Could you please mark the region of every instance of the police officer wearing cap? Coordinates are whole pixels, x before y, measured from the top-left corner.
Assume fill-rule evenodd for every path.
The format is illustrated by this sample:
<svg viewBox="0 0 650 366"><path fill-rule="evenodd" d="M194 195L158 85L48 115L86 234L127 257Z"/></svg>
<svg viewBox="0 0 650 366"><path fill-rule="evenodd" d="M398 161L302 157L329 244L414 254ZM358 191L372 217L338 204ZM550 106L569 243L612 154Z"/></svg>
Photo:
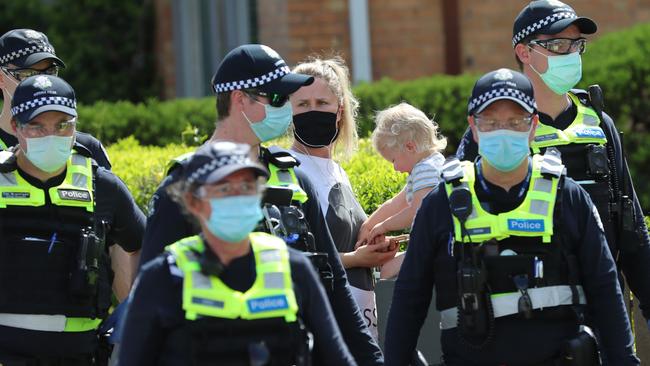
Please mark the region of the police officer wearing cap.
<svg viewBox="0 0 650 366"><path fill-rule="evenodd" d="M216 140L203 145L187 162L179 181L167 187L171 194L200 226L200 233L166 247L165 254L145 264L133 293L124 331L123 345L120 356L120 365L291 365L356 365L343 340L319 279L310 262L301 252L288 247L282 239L266 233L253 231L262 218L261 199L268 172L262 165L250 159L248 145ZM318 351L319 356L310 361L310 342Z"/></svg>
<svg viewBox="0 0 650 366"><path fill-rule="evenodd" d="M74 149L77 118L75 93L70 85L56 76L38 75L26 78L16 88L11 104L11 125L19 143L11 153L5 151L0 162L0 295L0 365L105 365L107 354L100 346L98 328L110 308L112 274L107 254L109 245L116 243L126 251L134 254L138 253L144 230L145 219L123 182L80 150Z"/></svg>
<svg viewBox="0 0 650 366"><path fill-rule="evenodd" d="M65 68L63 61L56 56L55 50L45 34L31 29L14 29L0 36L0 89L2 89L4 101L2 112L0 116L0 150L5 150L10 147L17 145L18 141L11 128L11 119L10 106L17 85L23 80L30 76L42 74L57 76L60 68ZM101 142L91 135L76 130L74 139L79 143L74 149L83 149L90 153L91 157L101 166L107 169L111 168L110 160Z"/></svg>
<svg viewBox="0 0 650 366"><path fill-rule="evenodd" d="M282 152L273 153L259 144L283 135L292 121L292 108L287 97L302 86L313 82L313 78L306 75L291 73L289 68L277 52L265 45L251 44L240 46L229 52L221 62L212 80L215 92L218 116L216 127L211 140L225 140L249 144L261 163L269 169L271 174L267 186L289 186L293 191L289 198L303 212L310 231L313 235L316 252L327 253L326 265L330 266L333 277L327 292L333 311L346 343L358 365L377 365L383 363L383 357L380 349L368 330L352 295L335 246L323 216L312 186L307 177L292 168L298 163L291 155ZM166 245L198 232L191 222L185 219L179 206L171 200L165 191L166 187L180 178L185 164L182 159L171 170L152 198L143 245L142 264L161 253Z"/></svg>
<svg viewBox="0 0 650 366"><path fill-rule="evenodd" d="M415 219L405 259L396 284L387 327L386 365L405 365L410 359L435 286L437 307L441 314L441 341L445 365L598 365L595 341L591 329L584 325L583 314L589 312L595 329L600 335L600 351L609 365L639 365L632 346L632 337L613 260L607 245L602 225L588 195L574 180L564 175L564 167L556 150L548 149L544 155L529 155L529 144L535 136L538 120L532 85L523 74L507 69L499 69L486 74L476 82L468 106L468 120L479 149L479 158L474 162L447 159L443 169L444 181L425 198Z"/></svg>
<svg viewBox="0 0 650 366"><path fill-rule="evenodd" d="M650 240L642 211L634 189L623 151L619 134L611 117L602 111L603 106L602 95L597 88L590 88L590 92L573 88L581 78L581 54L585 51L586 41L581 35L596 33L597 27L593 20L578 16L570 6L556 0L531 1L515 19L512 42L517 60L522 70L530 79L533 85L539 109L540 124L530 148L534 153L543 152L549 147L555 147L560 151L569 176L579 183L589 194L598 210L604 226L609 247L632 292L638 297L644 317L650 320ZM473 160L478 153L471 133L469 129L458 148L458 159Z"/></svg>

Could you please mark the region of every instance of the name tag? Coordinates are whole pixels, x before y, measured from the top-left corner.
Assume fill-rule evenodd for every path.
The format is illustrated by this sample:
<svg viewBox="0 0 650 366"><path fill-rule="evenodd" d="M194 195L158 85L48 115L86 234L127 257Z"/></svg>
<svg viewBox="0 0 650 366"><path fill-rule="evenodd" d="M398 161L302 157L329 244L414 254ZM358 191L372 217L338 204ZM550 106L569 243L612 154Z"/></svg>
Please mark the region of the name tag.
<svg viewBox="0 0 650 366"><path fill-rule="evenodd" d="M247 301L248 308L250 313L255 313L285 309L289 308L288 302L285 295L275 295L277 296L272 296L253 299Z"/></svg>
<svg viewBox="0 0 650 366"><path fill-rule="evenodd" d="M557 139L558 137L557 133L553 133L551 134L550 134L535 136L534 141L537 142L542 142L546 141L553 140Z"/></svg>
<svg viewBox="0 0 650 366"><path fill-rule="evenodd" d="M15 199L25 199L30 198L30 193L28 192L2 192L2 198Z"/></svg>
<svg viewBox="0 0 650 366"><path fill-rule="evenodd" d="M58 189L58 193L61 200L72 200L86 202L91 202L90 193L87 191L79 190L65 189Z"/></svg>
<svg viewBox="0 0 650 366"><path fill-rule="evenodd" d="M477 228L467 229L467 231L470 236L473 235L490 234L491 232L491 228L489 227L480 227L482 228Z"/></svg>
<svg viewBox="0 0 650 366"><path fill-rule="evenodd" d="M543 220L539 219L508 219L508 229L512 231L535 232L544 232L545 228Z"/></svg>

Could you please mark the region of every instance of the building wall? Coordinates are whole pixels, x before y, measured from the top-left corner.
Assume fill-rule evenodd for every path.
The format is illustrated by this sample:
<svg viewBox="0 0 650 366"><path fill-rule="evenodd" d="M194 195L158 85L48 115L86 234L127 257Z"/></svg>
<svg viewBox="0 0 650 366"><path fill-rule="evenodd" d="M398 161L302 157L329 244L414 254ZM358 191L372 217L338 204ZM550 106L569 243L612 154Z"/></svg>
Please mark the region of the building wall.
<svg viewBox="0 0 650 366"><path fill-rule="evenodd" d="M368 8L372 73L374 81L386 77L400 80L411 79L445 72L446 51L442 6L443 0L368 0ZM292 65L314 53L327 55L338 54L351 66L350 34L348 0L257 0L258 41L274 48ZM457 0L459 17L459 28L461 71L479 73L500 67L516 67L511 45L512 24L516 16L528 1L522 0ZM642 22L650 22L650 0L570 0L571 4L579 14L593 18L599 24L599 31L591 40L612 31L621 29ZM175 95L174 54L170 0L154 0L156 5L157 21L156 48L159 74L163 89L160 96L169 97Z"/></svg>

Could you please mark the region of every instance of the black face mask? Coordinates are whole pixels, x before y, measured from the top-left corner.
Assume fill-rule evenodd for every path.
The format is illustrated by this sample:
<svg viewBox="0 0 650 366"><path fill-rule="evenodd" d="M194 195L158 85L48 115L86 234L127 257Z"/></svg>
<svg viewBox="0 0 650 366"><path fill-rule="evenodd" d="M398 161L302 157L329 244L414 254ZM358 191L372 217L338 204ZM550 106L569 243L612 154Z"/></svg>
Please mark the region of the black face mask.
<svg viewBox="0 0 650 366"><path fill-rule="evenodd" d="M293 116L294 131L294 135L297 140L304 145L315 148L325 147L335 141L339 132L337 125L337 113L316 111L310 111L299 114Z"/></svg>

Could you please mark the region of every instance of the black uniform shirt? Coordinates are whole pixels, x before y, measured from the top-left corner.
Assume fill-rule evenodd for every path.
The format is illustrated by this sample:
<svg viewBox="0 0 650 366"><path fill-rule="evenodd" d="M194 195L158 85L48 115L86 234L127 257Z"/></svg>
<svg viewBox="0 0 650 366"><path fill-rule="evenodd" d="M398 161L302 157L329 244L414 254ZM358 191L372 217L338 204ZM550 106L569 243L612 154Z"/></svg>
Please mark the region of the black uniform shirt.
<svg viewBox="0 0 650 366"><path fill-rule="evenodd" d="M439 311L456 306L456 260L451 254L453 226L444 182L432 190L424 199L415 219L407 251L395 288L387 326L386 365L406 365L416 345L419 332L431 300L433 288L436 287L436 306ZM602 337L603 353L608 357L611 365L638 365L638 360L633 356L631 333L613 261L590 199L584 190L568 177L561 191L562 196L560 212L563 218L563 226L554 228L556 234L561 231L571 242L580 264L581 280L595 325ZM535 319L524 321L515 315L496 319L495 335L490 344L479 351L464 345L459 339L457 328L443 330L441 336L442 348L447 365L494 365L501 364L514 365L544 361L558 351L560 343L571 335L575 335L575 325L567 322ZM489 201L490 211L494 214L511 210L522 202L524 196L520 197L521 183L511 188L508 192L487 182L489 194L476 181L475 188L478 199Z"/></svg>
<svg viewBox="0 0 650 366"><path fill-rule="evenodd" d="M639 201L632 184L632 179L627 179L628 185L627 189L632 195L634 207L636 214L636 225L641 233L640 246L636 252L627 254L620 251L620 246L618 242L612 242L608 243L615 259L617 259L619 268L623 273L628 284L632 291L640 301L640 307L646 319L650 319L650 238ZM618 174L618 182L625 182L624 176L629 176L630 172L622 154L621 142L613 120L609 115L603 112L603 120L600 127L608 130L607 136L611 136L614 141L608 141L614 148L616 170ZM539 112L540 123L564 130L574 121L577 114L577 107L573 103L554 120L549 115ZM474 161L478 154L478 148L470 128L468 128L459 145L456 155L458 159ZM578 94L579 98L584 99L583 92ZM609 218L601 218L605 221ZM615 237L614 234L607 237Z"/></svg>
<svg viewBox="0 0 650 366"><path fill-rule="evenodd" d="M76 131L75 134L75 141L83 146L86 150L90 152L90 156L96 161L99 166L109 170L111 169L111 164L106 151L101 142L91 135L87 133ZM0 129L0 138L4 144L8 147L14 146L18 144L18 141L16 137L2 129Z"/></svg>
<svg viewBox="0 0 650 366"><path fill-rule="evenodd" d="M182 305L183 280L178 269L174 264L175 271L170 271L170 255L166 253L149 262L143 267L133 292L125 322L122 345L119 357L119 364L124 366L169 365L191 365L191 338L189 333L185 336L177 338L188 342L169 342L168 335L183 325L186 320ZM300 316L310 331L314 334L315 350L313 357L315 364L326 365L356 365L343 340L319 280L311 264L302 253L289 248L289 262ZM220 277L224 284L237 291L244 292L251 287L255 279L255 260L252 250L247 255L234 259L224 270ZM214 359L215 364L219 364L219 359Z"/></svg>
<svg viewBox="0 0 650 366"><path fill-rule="evenodd" d="M328 293L330 304L347 345L359 365L383 365L383 357L379 347L370 334L361 315L360 311L351 293L345 273L335 246L310 181L299 171L295 172L300 185L310 199L302 206L311 231L314 235L317 251L328 253L328 261L333 270L334 278L334 289ZM183 238L194 235L199 231L193 227L182 212L180 206L173 201L166 192L166 187L179 179L182 166L175 169L164 179L152 198L149 207L149 214L146 227L141 258L141 266L162 252L165 246L173 243Z"/></svg>
<svg viewBox="0 0 650 366"><path fill-rule="evenodd" d="M110 171L98 166L95 177L95 220L103 219L109 224L106 234L106 241L107 245L117 244L129 253L140 249L145 223L144 215L136 204L124 183ZM39 354L51 356L57 356L70 355L70 352L89 353L94 351L96 344L90 342L86 332L77 333L73 332L40 332L8 327L0 326L0 356L7 355L30 355ZM65 172L58 176L43 182L18 169L18 173L26 180L35 187L46 189L56 186L62 183L65 177ZM49 195L45 194L46 200L49 205Z"/></svg>

